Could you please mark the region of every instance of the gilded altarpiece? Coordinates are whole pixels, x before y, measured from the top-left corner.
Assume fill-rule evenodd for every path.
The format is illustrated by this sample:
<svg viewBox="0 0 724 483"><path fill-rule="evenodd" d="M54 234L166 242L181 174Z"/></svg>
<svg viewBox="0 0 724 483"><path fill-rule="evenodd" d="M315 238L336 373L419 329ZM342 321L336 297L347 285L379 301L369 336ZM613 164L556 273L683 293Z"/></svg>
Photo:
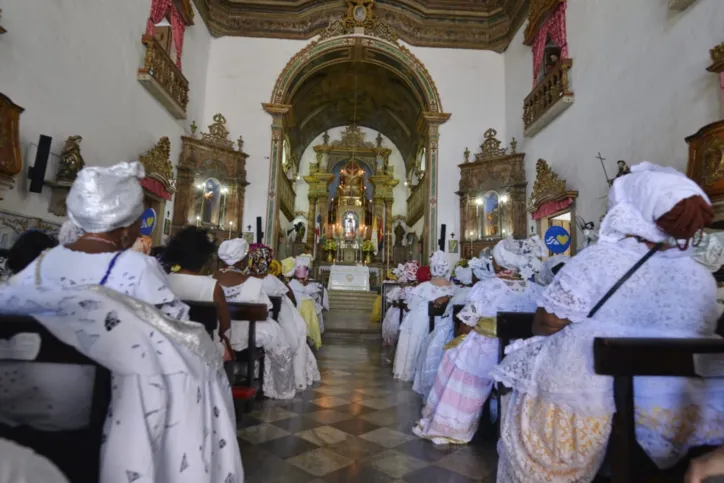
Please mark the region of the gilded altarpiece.
<svg viewBox="0 0 724 483"><path fill-rule="evenodd" d="M510 150L501 147L501 142L496 138L497 132L493 129L489 129L485 133L480 153L476 154L472 162L467 162L470 153L466 149L466 162L460 165L460 178L459 187L460 207L461 233L460 240L463 259L478 256L480 251L493 245L510 234L518 238L525 237L527 221L526 206L526 184L524 166L525 153L516 153L516 143L514 138L510 145Z"/></svg>
<svg viewBox="0 0 724 483"><path fill-rule="evenodd" d="M576 215L576 200L579 192L572 190L568 190L566 186L566 180L561 178L553 171L545 160L539 159L536 165L536 178L534 182L528 209L537 225L537 232L542 238L550 227L555 225L564 227L569 233L571 238L570 252L565 255L575 255L577 246Z"/></svg>
<svg viewBox="0 0 724 483"><path fill-rule="evenodd" d="M6 96L0 93L0 200L2 200L4 191L14 188L14 177L20 173L23 168L23 164L20 146L19 129L19 123L20 115L25 109L15 104Z"/></svg>
<svg viewBox="0 0 724 483"><path fill-rule="evenodd" d="M192 136L182 136L182 150L177 169L178 173L177 190L174 201L174 210L172 230L175 231L189 224L205 227L213 231L219 241L242 236L245 189L248 184L246 174L246 160L248 155L242 151L243 141L239 138L238 147L230 140L224 115L216 114L208 132L196 138L194 125L192 125Z"/></svg>
<svg viewBox="0 0 724 483"><path fill-rule="evenodd" d="M166 202L171 200L176 190L176 179L173 166L170 159L170 142L169 137L161 137L157 144L139 158L144 167L146 175L141 184L144 190L144 202L147 208L153 208L157 218L156 227L152 234L153 246L162 244L163 227L165 223L165 212Z"/></svg>

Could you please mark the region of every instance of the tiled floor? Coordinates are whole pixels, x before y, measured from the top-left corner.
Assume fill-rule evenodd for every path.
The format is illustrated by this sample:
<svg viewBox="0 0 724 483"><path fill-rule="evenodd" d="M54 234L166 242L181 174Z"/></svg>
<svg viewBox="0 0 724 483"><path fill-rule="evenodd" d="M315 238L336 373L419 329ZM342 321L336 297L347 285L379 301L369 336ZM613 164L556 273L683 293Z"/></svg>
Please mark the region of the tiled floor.
<svg viewBox="0 0 724 483"><path fill-rule="evenodd" d="M409 384L394 380L389 366L383 364L378 341L336 341L332 339L319 351L318 358L322 382L289 401L263 401L257 410L241 417L238 433L247 483L315 483L354 482L374 483L395 482L436 483L491 482L495 480L495 449L492 443L456 447L439 447L413 436L410 429L419 417L422 403Z"/></svg>

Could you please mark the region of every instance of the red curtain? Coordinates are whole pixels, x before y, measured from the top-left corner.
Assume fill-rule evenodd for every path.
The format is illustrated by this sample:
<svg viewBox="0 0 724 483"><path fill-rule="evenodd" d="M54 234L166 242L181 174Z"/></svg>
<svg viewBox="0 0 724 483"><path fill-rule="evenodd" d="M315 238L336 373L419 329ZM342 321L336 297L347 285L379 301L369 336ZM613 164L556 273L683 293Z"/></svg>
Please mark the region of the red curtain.
<svg viewBox="0 0 724 483"><path fill-rule="evenodd" d="M533 77L534 87L537 81L539 72L543 67L543 58L546 41L548 37L561 49L561 58L568 58L566 22L565 13L566 12L567 2L561 2L556 8L554 12L545 19L539 28L532 45L534 66L533 67L534 74Z"/></svg>
<svg viewBox="0 0 724 483"><path fill-rule="evenodd" d="M171 28L172 39L176 50L177 56L176 63L179 69L181 69L181 61L183 46L183 40L185 29L185 25L179 12L173 3L173 0L152 0L151 10L147 24L146 35L155 35L155 25L162 21L168 15Z"/></svg>

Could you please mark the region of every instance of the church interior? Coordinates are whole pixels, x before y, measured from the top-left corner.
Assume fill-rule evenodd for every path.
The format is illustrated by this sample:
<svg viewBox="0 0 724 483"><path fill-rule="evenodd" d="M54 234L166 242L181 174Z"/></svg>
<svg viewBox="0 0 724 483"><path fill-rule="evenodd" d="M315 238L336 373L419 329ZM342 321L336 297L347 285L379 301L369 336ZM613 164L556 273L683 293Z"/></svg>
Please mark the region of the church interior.
<svg viewBox="0 0 724 483"><path fill-rule="evenodd" d="M529 315L527 328L552 301L530 305L484 310L458 288L488 283L482 272L519 278L511 293L526 294L548 264L560 259L541 293L560 287L569 263L609 241L618 185L656 164L656 176L682 172L712 218L692 236L674 236L662 226L656 189L646 192L660 230L695 251L724 230L724 3L720 0L99 0L0 0L0 306L0 338L10 337L2 321L34 315L32 297L51 297L35 286L26 303L17 303L19 271L10 259L27 232L41 232L63 245L64 227L72 223L82 241L110 244L107 236L83 227L72 200L89 167L106 169L126 160L141 170L142 214L135 214L147 256L158 259L176 299L192 308L180 319L193 320L213 305L213 326L244 332L243 341L209 332L224 355L238 460L237 470L208 470L222 449L212 451L194 482L539 482L628 481L679 481L695 482L692 459L677 460L677 480L644 475L636 457L650 452L620 434L633 434L634 418L595 419L595 427L613 426L606 457L566 473L577 457L560 456L544 470L511 454L564 445L569 441L510 442L505 432L523 431L505 416L517 403L541 418L552 417L499 375L505 345L540 333L502 336L501 330ZM196 469L184 451L180 476L110 465L113 445L87 449L83 456L96 462L89 478L68 473L45 446L39 449L20 437L2 408L18 402L0 397L0 438L29 447L67 473L47 482L185 482L184 468ZM445 393L455 383L453 353L480 337L495 340L494 363L481 374L469 370L459 379L482 393ZM232 299L224 280L268 273L283 281L282 291L254 300ZM201 270L167 256L172 245L193 231L207 234L215 250ZM634 398L633 351L616 364L596 361L597 374L612 376L611 395ZM34 318L39 331L103 367L72 335L65 337L40 315ZM213 284L204 300L176 292L182 278L201 274ZM316 368L282 396L280 378L299 369L278 369L281 360ZM462 419L447 413L465 400L476 400L471 433L455 427ZM724 353L724 343L671 349L674 359L693 352ZM534 273L522 262L501 263L500 246L521 260L538 251ZM720 280L724 238L704 265ZM302 342L292 341L279 317L300 322ZM14 351L0 348L0 366L19 363ZM434 359L430 381L421 382L425 356ZM724 446L714 431L695 446ZM664 241L626 232L650 248ZM451 325L432 357L442 320ZM415 316L424 333L406 332ZM671 364L662 375L689 375ZM591 423L571 440L587 441ZM597 445L596 441L578 445L579 456ZM0 449L0 482L42 480L5 480ZM23 265L41 270L34 256ZM88 211L100 200L86 196ZM276 320L279 334L264 328ZM187 244L185 255L203 249ZM492 334L480 327L492 319ZM131 199L116 200L119 211Z"/></svg>

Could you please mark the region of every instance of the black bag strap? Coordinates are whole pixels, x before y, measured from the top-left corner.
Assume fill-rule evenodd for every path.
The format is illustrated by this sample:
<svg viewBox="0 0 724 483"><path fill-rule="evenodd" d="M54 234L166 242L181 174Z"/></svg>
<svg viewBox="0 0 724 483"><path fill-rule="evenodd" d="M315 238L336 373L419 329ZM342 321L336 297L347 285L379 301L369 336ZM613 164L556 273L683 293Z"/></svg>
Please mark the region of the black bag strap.
<svg viewBox="0 0 724 483"><path fill-rule="evenodd" d="M657 244L652 248L634 265L629 269L627 273L623 275L592 309L587 316L589 318L593 317L598 311L616 292L633 274L661 248L662 244Z"/></svg>

